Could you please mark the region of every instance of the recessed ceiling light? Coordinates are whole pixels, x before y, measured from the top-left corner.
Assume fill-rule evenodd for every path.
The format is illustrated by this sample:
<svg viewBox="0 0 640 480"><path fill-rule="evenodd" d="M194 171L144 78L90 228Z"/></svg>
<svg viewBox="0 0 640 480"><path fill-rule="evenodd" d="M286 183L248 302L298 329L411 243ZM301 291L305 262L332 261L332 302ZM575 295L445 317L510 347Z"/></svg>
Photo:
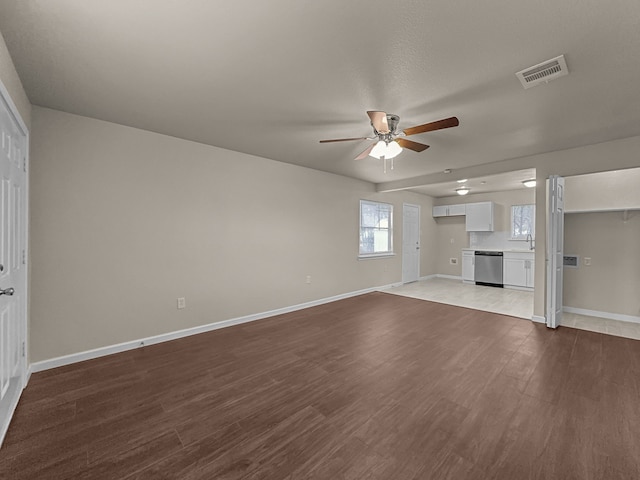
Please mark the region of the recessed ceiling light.
<svg viewBox="0 0 640 480"><path fill-rule="evenodd" d="M462 180L457 180L457 183L464 183L468 181L468 179L460 179Z"/></svg>
<svg viewBox="0 0 640 480"><path fill-rule="evenodd" d="M481 184L484 185L488 182L485 181L482 181Z"/></svg>
<svg viewBox="0 0 640 480"><path fill-rule="evenodd" d="M531 188L536 186L536 180L534 179L530 179L522 182L525 187Z"/></svg>
<svg viewBox="0 0 640 480"><path fill-rule="evenodd" d="M469 193L470 189L467 187L456 188L455 190L458 194L459 195L465 195Z"/></svg>

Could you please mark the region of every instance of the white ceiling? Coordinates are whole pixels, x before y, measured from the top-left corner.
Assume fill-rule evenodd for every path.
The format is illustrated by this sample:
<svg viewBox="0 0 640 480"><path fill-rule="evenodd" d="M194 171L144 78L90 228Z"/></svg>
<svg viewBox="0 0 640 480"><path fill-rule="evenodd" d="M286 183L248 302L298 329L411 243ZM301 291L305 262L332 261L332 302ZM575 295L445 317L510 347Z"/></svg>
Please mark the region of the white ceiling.
<svg viewBox="0 0 640 480"><path fill-rule="evenodd" d="M640 61L640 1L564 0L455 2L414 0L391 2L381 0L300 2L278 0L221 2L208 0L172 1L0 0L0 26L31 103L378 183L407 178L631 136L640 135ZM394 170L384 173L379 160L351 160L369 145L365 142L318 144L321 139L371 135L367 111L373 108L400 115L400 129L456 115L460 120L460 127L410 137L432 147L421 153L405 151L397 159ZM514 75L519 70L565 53L571 75L525 91Z"/></svg>

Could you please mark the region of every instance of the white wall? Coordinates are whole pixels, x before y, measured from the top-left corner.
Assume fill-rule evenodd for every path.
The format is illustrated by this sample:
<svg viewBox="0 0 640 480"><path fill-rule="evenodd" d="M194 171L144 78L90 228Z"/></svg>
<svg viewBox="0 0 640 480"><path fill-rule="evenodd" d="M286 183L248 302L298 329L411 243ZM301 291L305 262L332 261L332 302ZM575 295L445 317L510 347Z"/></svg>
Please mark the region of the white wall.
<svg viewBox="0 0 640 480"><path fill-rule="evenodd" d="M564 268L564 305L575 308L633 316L640 316L640 247L640 168L565 177L565 239L564 252L580 256L579 268ZM584 262L585 257L592 259L588 267Z"/></svg>
<svg viewBox="0 0 640 480"><path fill-rule="evenodd" d="M7 48L4 38L0 32L0 80L8 92L12 100L16 106L23 120L29 129L30 124L31 105L24 90L19 77Z"/></svg>
<svg viewBox="0 0 640 480"><path fill-rule="evenodd" d="M565 215L565 253L579 255L581 264L578 268L565 268L563 304L570 307L640 317L640 211L626 212L619 211L613 212L571 213ZM586 266L584 262L585 257L591 258L591 266Z"/></svg>
<svg viewBox="0 0 640 480"><path fill-rule="evenodd" d="M369 183L57 111L33 107L31 187L32 217L32 361L39 361L103 346L293 305L345 293L401 281L402 202L418 204L422 207L422 230L423 242L421 275L433 274L432 198L414 193L379 194ZM358 219L360 198L394 203L396 257L358 261ZM186 297L187 309L176 310L176 297ZM311 285L304 283L307 275L313 276Z"/></svg>
<svg viewBox="0 0 640 480"><path fill-rule="evenodd" d="M584 175L570 176L565 178L565 189L566 193L565 212L586 212L631 209L640 209L640 168L632 168L630 169L609 171Z"/></svg>

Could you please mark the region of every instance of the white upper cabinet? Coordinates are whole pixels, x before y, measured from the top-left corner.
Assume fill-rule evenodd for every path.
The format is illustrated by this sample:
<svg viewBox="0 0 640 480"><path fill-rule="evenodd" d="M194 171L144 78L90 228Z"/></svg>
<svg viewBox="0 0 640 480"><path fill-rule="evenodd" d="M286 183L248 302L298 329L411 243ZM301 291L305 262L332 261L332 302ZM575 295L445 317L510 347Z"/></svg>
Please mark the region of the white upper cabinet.
<svg viewBox="0 0 640 480"><path fill-rule="evenodd" d="M433 217L456 216L461 216L465 215L466 208L466 204L461 204L457 205L453 205L433 206Z"/></svg>
<svg viewBox="0 0 640 480"><path fill-rule="evenodd" d="M460 204L456 205L450 205L449 207L448 216L461 216L466 214L466 205L464 204Z"/></svg>
<svg viewBox="0 0 640 480"><path fill-rule="evenodd" d="M434 206L433 209L433 217L439 217L448 216L448 206Z"/></svg>
<svg viewBox="0 0 640 480"><path fill-rule="evenodd" d="M494 202L481 202L479 203L474 203L466 204L466 231L494 231Z"/></svg>

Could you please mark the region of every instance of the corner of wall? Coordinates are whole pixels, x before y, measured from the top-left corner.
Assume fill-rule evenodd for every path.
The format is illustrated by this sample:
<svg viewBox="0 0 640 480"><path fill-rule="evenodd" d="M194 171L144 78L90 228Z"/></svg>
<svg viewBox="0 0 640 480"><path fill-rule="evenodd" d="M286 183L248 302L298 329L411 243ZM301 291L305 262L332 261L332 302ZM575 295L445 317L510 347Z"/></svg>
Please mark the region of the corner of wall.
<svg viewBox="0 0 640 480"><path fill-rule="evenodd" d="M11 56L9 52L2 33L0 31L0 83L3 89L7 91L11 99L15 105L20 115L28 130L31 128L31 104L26 93Z"/></svg>

